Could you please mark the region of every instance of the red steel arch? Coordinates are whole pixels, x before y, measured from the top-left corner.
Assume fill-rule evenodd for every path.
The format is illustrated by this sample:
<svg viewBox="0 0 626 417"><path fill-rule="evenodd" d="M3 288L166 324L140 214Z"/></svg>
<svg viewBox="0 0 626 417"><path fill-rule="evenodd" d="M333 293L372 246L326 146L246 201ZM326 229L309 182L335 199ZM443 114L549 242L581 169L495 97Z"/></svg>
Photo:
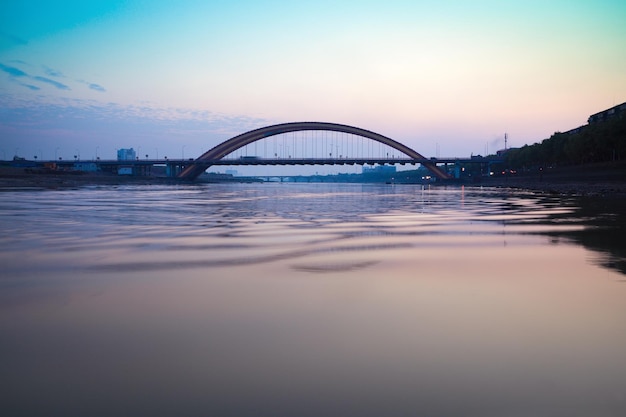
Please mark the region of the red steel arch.
<svg viewBox="0 0 626 417"><path fill-rule="evenodd" d="M422 155L410 148L400 143L380 134L356 127L347 125L325 122L291 122L259 128L239 135L225 141L206 152L186 167L178 174L178 178L185 179L195 179L211 165L209 161L218 160L238 149L256 141L269 137L290 132L303 131L314 131L318 130L342 132L359 136L383 143L414 159L425 159ZM447 173L433 163L423 163L423 165L439 179L449 179L450 177Z"/></svg>

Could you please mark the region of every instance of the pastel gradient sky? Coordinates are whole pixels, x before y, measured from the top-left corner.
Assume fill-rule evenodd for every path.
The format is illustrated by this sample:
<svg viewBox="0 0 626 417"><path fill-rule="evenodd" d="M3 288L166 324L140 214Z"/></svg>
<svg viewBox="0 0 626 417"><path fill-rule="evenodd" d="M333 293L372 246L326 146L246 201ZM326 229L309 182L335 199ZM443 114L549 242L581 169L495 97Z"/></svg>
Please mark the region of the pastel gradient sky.
<svg viewBox="0 0 626 417"><path fill-rule="evenodd" d="M626 2L622 0L426 1L198 1L126 0L55 1L5 0L0 5L0 157L10 159L17 152L21 157L51 159L56 155L69 158L78 151L82 158L114 158L116 149L131 146L162 157L194 156L237 134L270 124L294 121L328 121L358 126L393 138L428 156L467 156L503 148L503 134L508 131L510 147L542 141L556 131L565 131L585 123L588 115L626 101Z"/></svg>

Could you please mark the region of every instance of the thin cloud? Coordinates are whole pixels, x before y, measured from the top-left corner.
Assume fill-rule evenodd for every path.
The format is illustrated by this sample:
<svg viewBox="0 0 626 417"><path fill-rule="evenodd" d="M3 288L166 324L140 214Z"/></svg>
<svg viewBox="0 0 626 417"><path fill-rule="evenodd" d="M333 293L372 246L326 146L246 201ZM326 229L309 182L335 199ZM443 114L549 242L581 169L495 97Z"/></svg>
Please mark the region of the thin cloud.
<svg viewBox="0 0 626 417"><path fill-rule="evenodd" d="M47 83L59 89L64 90L70 90L72 89L68 86L64 84L48 78L39 76L34 76L33 79L42 82Z"/></svg>
<svg viewBox="0 0 626 417"><path fill-rule="evenodd" d="M14 77L28 77L29 75L25 72L17 68L5 65L0 63L0 70L1 70L10 75Z"/></svg>
<svg viewBox="0 0 626 417"><path fill-rule="evenodd" d="M107 91L104 87L99 84L95 83L92 83L82 79L77 79L76 81L86 85L89 89L99 92L103 93Z"/></svg>
<svg viewBox="0 0 626 417"><path fill-rule="evenodd" d="M152 107L145 105L135 106L101 102L91 99L56 98L49 102L45 100L34 100L21 94L9 94L0 101L0 137L4 139L3 148L10 149L17 147L24 149L42 149L44 155L54 155L57 146L64 150L58 155L70 155L70 151L80 148L83 153L86 146L85 138L89 137L94 149L99 143L103 155L105 147L110 148L110 157L114 158L113 148L138 146L152 155L158 146L158 156L181 155L181 143L188 144L184 154L195 157L229 137L268 124L266 120L234 115L224 115L206 110Z"/></svg>
<svg viewBox="0 0 626 417"><path fill-rule="evenodd" d="M88 87L93 90L95 91L102 92L106 92L107 90L103 87L98 84L92 83L88 83Z"/></svg>
<svg viewBox="0 0 626 417"><path fill-rule="evenodd" d="M50 78L43 76L34 76L14 66L4 64L0 62L0 71L8 74L17 84L34 91L42 89L35 85L18 82L13 78L25 78L50 85L60 90L70 91L72 89L68 85ZM42 66L45 74L51 77L66 78L64 74L60 71L46 66ZM81 81L89 86L93 90L101 92L105 92L104 87L94 83L89 83ZM20 61L15 61L27 66L27 63Z"/></svg>
<svg viewBox="0 0 626 417"><path fill-rule="evenodd" d="M41 88L30 84L22 83L20 83L18 84L29 89L33 91L37 91L42 89Z"/></svg>
<svg viewBox="0 0 626 417"><path fill-rule="evenodd" d="M25 45L29 42L17 36L1 31L0 32L0 38L3 38L14 44L21 45Z"/></svg>
<svg viewBox="0 0 626 417"><path fill-rule="evenodd" d="M59 89L64 90L71 90L70 87L64 84L48 78L40 76L32 76L20 69L12 66L5 65L0 63L0 70L6 73L12 77L21 78L26 78L37 81L49 84ZM28 88L32 90L39 90L40 88L31 84L19 83L18 84L24 87Z"/></svg>
<svg viewBox="0 0 626 417"><path fill-rule="evenodd" d="M61 72L45 66L43 66L44 70L44 71L46 74L46 75L54 77L64 77L64 76Z"/></svg>

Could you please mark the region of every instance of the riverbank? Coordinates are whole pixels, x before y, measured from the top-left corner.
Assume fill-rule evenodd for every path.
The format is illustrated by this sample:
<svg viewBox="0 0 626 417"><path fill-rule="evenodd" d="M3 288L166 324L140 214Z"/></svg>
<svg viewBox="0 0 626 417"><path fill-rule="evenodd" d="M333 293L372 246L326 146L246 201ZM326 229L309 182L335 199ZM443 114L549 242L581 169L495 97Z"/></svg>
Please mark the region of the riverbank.
<svg viewBox="0 0 626 417"><path fill-rule="evenodd" d="M479 185L523 189L554 195L565 195L589 197L605 197L626 198L626 163L622 162L562 167L552 167L519 174L487 178L478 181Z"/></svg>
<svg viewBox="0 0 626 417"><path fill-rule="evenodd" d="M138 185L159 184L182 184L181 179L161 176L143 176L117 175L109 173L72 171L39 171L14 167L0 167L0 189L49 189L101 185L123 185L134 184ZM196 181L200 183L221 182L246 182L261 181L248 177L237 177L221 174L207 174Z"/></svg>
<svg viewBox="0 0 626 417"><path fill-rule="evenodd" d="M511 175L482 178L472 181L463 181L457 183L468 186L490 186L494 187L523 189L553 195L626 198L626 163L616 162L617 163L566 167L552 167L541 170L535 170ZM87 173L75 171L44 173L36 173L20 168L0 167L0 189L30 188L41 189L75 187L91 185L157 184L177 184L181 181L174 178L162 177L121 176L104 173ZM205 179L201 182L226 182L226 178ZM249 182L252 180L234 177L227 182Z"/></svg>
<svg viewBox="0 0 626 417"><path fill-rule="evenodd" d="M33 172L23 168L0 167L0 189L31 188L41 188L45 189L54 188L58 188L75 187L87 185L110 185L133 184L171 183L174 181L170 178L150 177L119 176L105 173L88 173L77 171L37 172Z"/></svg>

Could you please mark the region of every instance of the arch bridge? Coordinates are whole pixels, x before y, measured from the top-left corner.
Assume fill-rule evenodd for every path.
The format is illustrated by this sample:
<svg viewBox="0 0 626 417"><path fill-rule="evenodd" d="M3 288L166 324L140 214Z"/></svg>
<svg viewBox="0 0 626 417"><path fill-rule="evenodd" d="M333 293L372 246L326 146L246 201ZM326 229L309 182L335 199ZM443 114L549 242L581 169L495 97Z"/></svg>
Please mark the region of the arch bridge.
<svg viewBox="0 0 626 417"><path fill-rule="evenodd" d="M218 165L225 156L254 142L274 136L292 132L307 131L330 131L355 135L381 143L395 149L407 156L409 160L420 163L439 179L450 179L451 176L435 164L414 150L403 144L380 134L353 126L326 122L292 122L263 127L236 136L223 142L206 152L183 168L177 177L181 179L192 180L196 178L212 165ZM297 161L291 161L290 164L316 164L316 159L301 159ZM326 159L321 163L346 164L347 160L335 159ZM350 163L369 163L362 159L352 158ZM390 162L400 162L398 161L386 161Z"/></svg>

